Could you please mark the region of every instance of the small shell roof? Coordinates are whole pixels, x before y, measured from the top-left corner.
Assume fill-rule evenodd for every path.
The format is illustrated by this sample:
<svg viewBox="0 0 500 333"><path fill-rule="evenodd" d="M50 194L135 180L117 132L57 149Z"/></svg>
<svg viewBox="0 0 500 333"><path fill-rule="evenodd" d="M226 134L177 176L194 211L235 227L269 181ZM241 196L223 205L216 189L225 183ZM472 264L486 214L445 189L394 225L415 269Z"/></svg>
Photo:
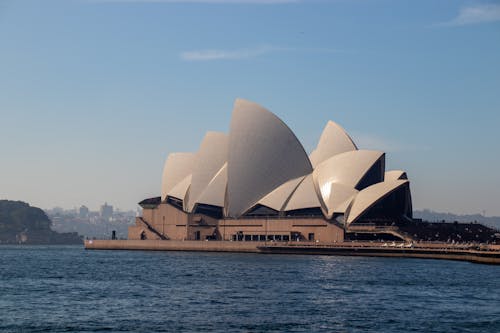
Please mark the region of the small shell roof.
<svg viewBox="0 0 500 333"><path fill-rule="evenodd" d="M169 191L167 195L184 201L186 198L187 193L189 189L191 182L192 175L188 175L173 188Z"/></svg>
<svg viewBox="0 0 500 333"><path fill-rule="evenodd" d="M215 206L224 207L225 195L226 188L227 184L227 162L221 168L215 175L209 183L203 192L196 201L196 203L210 205Z"/></svg>
<svg viewBox="0 0 500 333"><path fill-rule="evenodd" d="M409 186L409 180L393 180L391 181L386 181L375 184L366 188L359 192L359 193L355 198L348 209L347 214L347 218L346 220L348 224L355 222L364 213L378 202L386 197L393 192L400 188L404 186Z"/></svg>
<svg viewBox="0 0 500 333"><path fill-rule="evenodd" d="M258 204L264 205L277 211L282 211L285 205L292 194L303 179L304 179L305 175L291 180L283 184L274 190L259 201Z"/></svg>
<svg viewBox="0 0 500 333"><path fill-rule="evenodd" d="M326 206L327 214L325 214L327 218L331 218L334 213L341 213L343 214L354 197L357 195L358 191L351 186L338 183L332 183L328 202L325 202Z"/></svg>
<svg viewBox="0 0 500 333"><path fill-rule="evenodd" d="M162 193L161 197L162 201L165 200L167 195L175 186L189 175L190 175L192 171L195 158L195 153L173 153L169 154L165 163L162 176Z"/></svg>
<svg viewBox="0 0 500 333"><path fill-rule="evenodd" d="M339 154L332 157L318 165L313 172L313 179L316 190L323 204L322 206L326 208L331 200L330 197L332 193L332 183L341 184L346 188L350 187L354 189L370 169L379 159L384 157L384 153L379 151L359 150Z"/></svg>
<svg viewBox="0 0 500 333"><path fill-rule="evenodd" d="M198 202L200 197L205 191L210 182L216 174L227 161L227 156L228 138L226 134L218 132L207 132L202 141L199 149L194 160L192 174L192 180L189 197L186 206L188 212L191 212L196 203Z"/></svg>
<svg viewBox="0 0 500 333"><path fill-rule="evenodd" d="M291 196L284 210L288 211L311 208L321 207L321 204L319 200L313 183L312 174L308 174L303 180L296 189Z"/></svg>
<svg viewBox="0 0 500 333"><path fill-rule="evenodd" d="M401 170L393 170L385 172L385 180L389 180L387 181L394 180L404 180L408 179L406 172Z"/></svg>
<svg viewBox="0 0 500 333"><path fill-rule="evenodd" d="M313 167L315 167L319 164L325 161L331 157L345 152L358 150L357 147L351 138L341 126L332 121L329 120L323 131L316 148L309 156Z"/></svg>

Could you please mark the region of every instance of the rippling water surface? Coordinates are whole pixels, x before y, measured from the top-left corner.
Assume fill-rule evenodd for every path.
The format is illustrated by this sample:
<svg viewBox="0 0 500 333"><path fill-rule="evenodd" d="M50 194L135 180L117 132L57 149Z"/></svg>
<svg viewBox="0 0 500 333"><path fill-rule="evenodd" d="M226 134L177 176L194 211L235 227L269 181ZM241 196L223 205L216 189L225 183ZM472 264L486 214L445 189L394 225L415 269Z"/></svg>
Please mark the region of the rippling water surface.
<svg viewBox="0 0 500 333"><path fill-rule="evenodd" d="M86 251L79 247L3 247L0 252L0 331L15 332L278 332L500 332L500 267L450 261L348 257L169 252Z"/></svg>

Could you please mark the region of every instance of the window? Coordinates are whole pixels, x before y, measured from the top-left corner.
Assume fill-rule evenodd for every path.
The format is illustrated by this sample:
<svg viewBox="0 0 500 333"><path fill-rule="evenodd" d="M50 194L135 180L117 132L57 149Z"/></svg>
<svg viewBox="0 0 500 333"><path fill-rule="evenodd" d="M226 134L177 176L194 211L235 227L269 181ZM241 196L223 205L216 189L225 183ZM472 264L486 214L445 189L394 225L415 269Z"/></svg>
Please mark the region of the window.
<svg viewBox="0 0 500 333"><path fill-rule="evenodd" d="M315 237L314 233L309 233L308 236L308 240L310 241L314 241Z"/></svg>

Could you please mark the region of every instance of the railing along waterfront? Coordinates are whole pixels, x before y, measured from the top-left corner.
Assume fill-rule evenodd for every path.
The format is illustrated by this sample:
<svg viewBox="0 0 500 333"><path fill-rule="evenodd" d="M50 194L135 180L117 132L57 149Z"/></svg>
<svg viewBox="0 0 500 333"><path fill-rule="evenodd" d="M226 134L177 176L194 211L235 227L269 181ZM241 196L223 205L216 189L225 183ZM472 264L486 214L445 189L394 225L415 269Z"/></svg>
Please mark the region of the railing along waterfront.
<svg viewBox="0 0 500 333"><path fill-rule="evenodd" d="M378 249L383 248L395 248L421 250L441 250L446 251L453 250L457 251L462 250L466 250L489 251L500 252L500 245L488 244L473 244L469 243L461 244L454 244L434 242L383 242L378 243L354 241L350 242L328 243L315 242L297 241L273 241L267 242L266 246L271 247L299 247L322 248L374 248Z"/></svg>

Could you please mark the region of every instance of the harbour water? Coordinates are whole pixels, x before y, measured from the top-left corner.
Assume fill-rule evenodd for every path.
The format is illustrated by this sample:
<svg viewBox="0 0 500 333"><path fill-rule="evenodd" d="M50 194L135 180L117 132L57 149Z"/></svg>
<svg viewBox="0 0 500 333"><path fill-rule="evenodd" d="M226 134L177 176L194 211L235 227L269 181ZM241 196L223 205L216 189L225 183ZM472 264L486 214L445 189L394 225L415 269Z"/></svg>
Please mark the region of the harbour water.
<svg viewBox="0 0 500 333"><path fill-rule="evenodd" d="M442 260L317 256L182 252L110 251L86 251L80 246L0 246L0 332L489 332L500 332L500 267Z"/></svg>

